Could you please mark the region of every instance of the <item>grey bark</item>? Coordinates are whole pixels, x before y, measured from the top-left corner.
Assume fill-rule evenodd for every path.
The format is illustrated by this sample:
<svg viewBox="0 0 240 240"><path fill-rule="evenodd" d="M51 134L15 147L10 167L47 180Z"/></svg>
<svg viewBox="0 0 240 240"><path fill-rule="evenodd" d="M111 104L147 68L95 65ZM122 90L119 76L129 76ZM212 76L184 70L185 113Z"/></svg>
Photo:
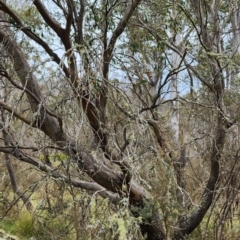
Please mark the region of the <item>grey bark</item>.
<svg viewBox="0 0 240 240"><path fill-rule="evenodd" d="M64 133L60 122L56 115L50 113L48 107L43 104L42 100L43 98L37 80L32 71L21 49L18 45L12 38L10 33L1 29L0 32L0 41L5 48L5 50L9 55L15 71L20 79L22 85L27 89L27 96L33 112L36 117L33 124L43 131L50 139L64 149L66 154L70 156L73 161L77 162L81 170L93 179L97 183L108 190L123 196L129 193L129 200L132 205L138 205L144 208L144 203L143 199L148 199L148 198L144 190L137 184L133 182L129 185L128 193L122 191L122 186L125 181L125 177L123 173L120 173L115 170L107 168L100 160L95 158L91 153L86 151L79 143L74 140L67 137ZM142 224L142 229L148 232L154 230L159 237L155 239L164 239L159 236L164 236L163 232L159 233L159 227L152 226L148 223ZM15 156L20 159L25 158L18 154Z"/></svg>

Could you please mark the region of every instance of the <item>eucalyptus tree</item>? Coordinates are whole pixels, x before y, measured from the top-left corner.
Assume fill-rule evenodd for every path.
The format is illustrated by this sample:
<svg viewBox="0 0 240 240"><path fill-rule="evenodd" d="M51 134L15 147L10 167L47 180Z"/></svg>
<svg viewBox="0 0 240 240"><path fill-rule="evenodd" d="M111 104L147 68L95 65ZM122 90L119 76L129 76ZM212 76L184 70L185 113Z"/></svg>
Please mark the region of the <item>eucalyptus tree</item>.
<svg viewBox="0 0 240 240"><path fill-rule="evenodd" d="M142 235L149 239L184 239L198 227L207 213L218 192L221 181L220 166L226 163L226 145L229 129L238 123L238 113L230 114L226 108L226 82L230 73L235 74L232 67L237 61L229 50L229 43L232 38L235 43L237 38L236 20L230 17L239 15L236 8L237 1L228 4L221 1L153 1L143 2L139 0L127 1L113 0L91 1L82 0L46 1L36 0L24 3L24 8L13 1L0 1L1 19L0 37L1 47L1 84L10 94L6 102L0 100L0 106L4 111L5 121L2 128L3 138L0 151L32 165L36 168L75 187L95 192L108 199L114 204L127 200L127 204L132 215L140 219L139 223ZM47 157L48 153L64 153L69 159L72 169L66 168L65 172L52 166ZM172 102L177 100L181 109L176 108L179 119L179 133L176 138L170 115ZM207 159L208 164L204 168L205 175L199 176L195 173L196 163L195 158ZM183 92L172 100L170 96L172 80L176 81L176 76ZM237 148L232 148L231 159L238 158ZM202 194L196 194L189 189L195 184ZM184 89L186 85L191 88L191 98ZM44 163L40 157L42 153L48 161ZM232 160L232 168L238 174Z"/></svg>

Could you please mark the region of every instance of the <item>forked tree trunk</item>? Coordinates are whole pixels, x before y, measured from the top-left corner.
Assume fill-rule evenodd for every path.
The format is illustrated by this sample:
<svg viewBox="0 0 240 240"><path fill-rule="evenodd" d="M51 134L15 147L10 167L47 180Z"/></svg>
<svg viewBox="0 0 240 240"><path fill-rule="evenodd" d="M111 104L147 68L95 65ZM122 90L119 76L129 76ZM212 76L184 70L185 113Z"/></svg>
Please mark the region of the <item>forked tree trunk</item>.
<svg viewBox="0 0 240 240"><path fill-rule="evenodd" d="M26 121L24 122L28 124L40 129L55 143L64 149L65 153L70 156L72 160L79 164L80 169L90 177L97 183L108 190L121 195L129 195L130 206L139 206L142 208L149 207L151 200L147 198L144 190L137 184L132 181L129 184L129 189L125 194L123 191L123 185L125 182L125 177L123 173L110 169L102 163L100 159L98 159L89 152L84 149L80 144L73 139L68 138L62 131L59 119L44 105L40 106L42 100L42 96L39 85L36 78L32 72L30 67L22 51L15 41L11 38L7 32L0 30L0 40L6 48L6 50L11 58L15 70L23 86L26 86L27 95L33 112L37 112L38 114L35 121L29 123ZM143 223L141 225L142 232L148 236L148 240L152 239L159 240L165 239L165 234L161 227L157 211L155 211L151 219L147 220L143 219ZM26 158L13 149L12 153L16 158L21 159ZM142 216L138 211L133 214L136 216Z"/></svg>

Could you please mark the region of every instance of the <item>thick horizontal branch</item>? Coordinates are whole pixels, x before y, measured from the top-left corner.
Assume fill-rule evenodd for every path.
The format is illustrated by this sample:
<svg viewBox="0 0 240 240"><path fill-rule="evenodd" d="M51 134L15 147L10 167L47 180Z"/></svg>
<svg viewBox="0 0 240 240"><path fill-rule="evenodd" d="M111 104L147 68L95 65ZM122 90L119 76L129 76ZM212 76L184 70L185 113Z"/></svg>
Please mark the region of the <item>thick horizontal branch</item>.
<svg viewBox="0 0 240 240"><path fill-rule="evenodd" d="M105 198L109 198L110 199L112 203L118 203L121 199L118 195L107 191L107 190L96 183L90 182L81 181L67 176L59 173L57 169L53 169L44 163L33 158L28 156L21 151L17 148L7 147L0 147L0 152L2 152L13 155L16 158L21 161L25 162L34 166L38 169L46 173L55 179L59 179L65 182L66 183L73 185L75 187L79 188L96 192Z"/></svg>

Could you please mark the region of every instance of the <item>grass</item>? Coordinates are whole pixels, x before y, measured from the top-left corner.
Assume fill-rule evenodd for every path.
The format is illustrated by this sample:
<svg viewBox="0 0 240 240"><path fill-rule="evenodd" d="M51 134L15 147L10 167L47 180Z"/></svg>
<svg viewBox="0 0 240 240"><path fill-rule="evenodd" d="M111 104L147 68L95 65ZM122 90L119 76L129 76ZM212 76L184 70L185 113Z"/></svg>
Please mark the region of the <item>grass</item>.
<svg viewBox="0 0 240 240"><path fill-rule="evenodd" d="M9 218L2 221L1 220L0 227L0 228L4 230L7 233L20 237L20 239L25 240L30 239L30 237L32 237L34 233L33 220L32 216L26 211L25 210L18 215L14 220L13 217L9 217Z"/></svg>
<svg viewBox="0 0 240 240"><path fill-rule="evenodd" d="M16 233L16 228L15 224L13 220L2 220L0 223L0 228L4 230L5 232L15 235Z"/></svg>

